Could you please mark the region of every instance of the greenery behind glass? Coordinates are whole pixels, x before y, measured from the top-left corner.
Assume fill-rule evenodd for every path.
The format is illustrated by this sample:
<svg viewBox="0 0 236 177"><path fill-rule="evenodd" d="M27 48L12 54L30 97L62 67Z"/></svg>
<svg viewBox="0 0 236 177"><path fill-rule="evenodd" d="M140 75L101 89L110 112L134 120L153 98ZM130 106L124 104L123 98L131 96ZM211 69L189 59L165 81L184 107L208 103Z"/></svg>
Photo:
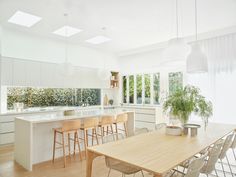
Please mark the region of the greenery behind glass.
<svg viewBox="0 0 236 177"><path fill-rule="evenodd" d="M150 104L150 95L151 97L150 90L151 86L150 85L150 75L149 74L145 74L144 77L145 91L145 104Z"/></svg>
<svg viewBox="0 0 236 177"><path fill-rule="evenodd" d="M172 72L174 73L169 73L169 95L175 94L174 93L178 90L182 90L183 88L183 73L181 72Z"/></svg>
<svg viewBox="0 0 236 177"><path fill-rule="evenodd" d="M123 92L123 103L127 103L127 98L126 100L127 94L127 81L126 76L123 76L123 90L122 88Z"/></svg>
<svg viewBox="0 0 236 177"><path fill-rule="evenodd" d="M160 75L159 73L155 73L153 76L153 93L154 91L153 96L154 94L153 103L155 104L159 104L160 102L159 98L160 100Z"/></svg>
<svg viewBox="0 0 236 177"><path fill-rule="evenodd" d="M142 75L137 75L136 78L136 86L137 100L137 104L142 104Z"/></svg>
<svg viewBox="0 0 236 177"><path fill-rule="evenodd" d="M66 88L43 88L21 87L8 87L7 90L7 108L9 109L13 109L13 104L17 102L25 103L24 104L25 108L38 107L59 106L80 106L84 103L88 104L89 105L100 105L101 96L101 92L100 89L88 89Z"/></svg>
<svg viewBox="0 0 236 177"><path fill-rule="evenodd" d="M134 102L134 76L132 75L133 76L129 76L129 103L133 104Z"/></svg>

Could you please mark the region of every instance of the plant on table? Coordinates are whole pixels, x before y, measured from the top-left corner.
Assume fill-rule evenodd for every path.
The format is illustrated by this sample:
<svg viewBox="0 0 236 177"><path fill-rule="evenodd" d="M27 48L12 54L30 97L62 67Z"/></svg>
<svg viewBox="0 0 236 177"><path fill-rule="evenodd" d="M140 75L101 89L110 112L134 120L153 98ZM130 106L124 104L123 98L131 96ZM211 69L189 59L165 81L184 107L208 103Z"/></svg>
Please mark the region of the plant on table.
<svg viewBox="0 0 236 177"><path fill-rule="evenodd" d="M200 89L196 87L188 85L181 89L176 90L173 94L169 95L165 101L164 100L163 108L164 112L165 112L179 119L183 125L189 121L189 116L193 113L201 117L204 121L205 125L207 124L208 120L208 119L212 114L212 104L211 102L206 100L205 97L200 94Z"/></svg>

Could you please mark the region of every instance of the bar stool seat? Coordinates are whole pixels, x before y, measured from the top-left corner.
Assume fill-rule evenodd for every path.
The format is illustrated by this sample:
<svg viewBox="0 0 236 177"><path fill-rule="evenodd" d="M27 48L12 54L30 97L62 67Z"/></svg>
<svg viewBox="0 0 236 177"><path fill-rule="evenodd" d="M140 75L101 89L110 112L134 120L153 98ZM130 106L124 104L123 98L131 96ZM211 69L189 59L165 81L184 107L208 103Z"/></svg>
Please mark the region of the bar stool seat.
<svg viewBox="0 0 236 177"><path fill-rule="evenodd" d="M96 143L99 144L97 132L97 128L99 123L99 118L97 117L92 117L84 119L83 120L83 121L81 125L80 130L84 131L83 132L83 138L78 138L84 141L84 148L86 153L85 154L86 156L87 152L87 148L89 145L89 141L88 137L90 136L92 139L92 147L94 144L94 138L96 139ZM88 131L92 131L90 135Z"/></svg>
<svg viewBox="0 0 236 177"><path fill-rule="evenodd" d="M98 125L99 129L100 127L100 133L102 133L97 135L101 136L102 141L103 143L103 138L105 135L106 132L106 135L115 133L113 131L113 125L115 121L114 118L114 116L108 115L104 116L102 116Z"/></svg>
<svg viewBox="0 0 236 177"><path fill-rule="evenodd" d="M75 154L76 148L76 144L78 144L78 148L80 157L80 160L82 160L81 150L80 145L78 133L78 129L81 127L81 123L80 120L72 120L68 121L64 121L62 124L62 127L56 128L54 130L54 134L53 151L53 164L55 160L55 155L56 149L61 149L62 147L63 151L64 167L66 167L66 160L65 147L68 147L69 155L70 157L71 153L70 142L73 141L74 145L74 156ZM61 134L61 142L58 142L57 139L57 134ZM65 135L67 135L67 145L65 145ZM73 134L74 136L74 138L71 138L70 135ZM56 145L61 145L57 147L56 146Z"/></svg>
<svg viewBox="0 0 236 177"><path fill-rule="evenodd" d="M118 114L116 117L115 122L114 122L116 130L116 135L118 132L118 130L123 131L125 134L127 138L128 136L127 124L128 118L128 114L126 113L121 113L123 114ZM118 129L118 125L123 125L123 129Z"/></svg>

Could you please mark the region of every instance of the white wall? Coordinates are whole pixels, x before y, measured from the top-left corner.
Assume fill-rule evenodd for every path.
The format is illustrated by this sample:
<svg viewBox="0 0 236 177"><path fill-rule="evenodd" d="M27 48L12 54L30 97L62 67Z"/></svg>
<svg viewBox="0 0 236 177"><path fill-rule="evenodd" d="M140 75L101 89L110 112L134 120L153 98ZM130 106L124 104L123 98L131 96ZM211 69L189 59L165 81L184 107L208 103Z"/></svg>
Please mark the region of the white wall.
<svg viewBox="0 0 236 177"><path fill-rule="evenodd" d="M54 63L60 63L64 62L65 58L65 42L62 40L56 40L39 36L33 35L29 33L25 33L11 30L4 28L3 33L2 44L3 42L2 51L2 55L5 57L24 59L36 61L40 61ZM101 51L96 49L85 47L80 46L75 44L68 44L68 57L70 62L77 66L93 68L103 68L106 62L106 67L112 70L118 69L115 55Z"/></svg>

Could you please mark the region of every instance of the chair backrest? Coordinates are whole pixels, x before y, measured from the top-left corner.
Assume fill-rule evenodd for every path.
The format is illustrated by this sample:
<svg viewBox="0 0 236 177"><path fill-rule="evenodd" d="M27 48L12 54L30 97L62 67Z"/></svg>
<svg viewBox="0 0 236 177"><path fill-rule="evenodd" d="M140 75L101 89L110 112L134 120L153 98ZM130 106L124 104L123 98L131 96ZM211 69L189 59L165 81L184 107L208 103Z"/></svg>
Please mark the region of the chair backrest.
<svg viewBox="0 0 236 177"><path fill-rule="evenodd" d="M221 140L216 143L215 144L213 147L209 149L208 154L208 159L207 161L201 170L201 173L207 174L211 174L215 169L215 166L217 162L223 146L224 142L224 140Z"/></svg>
<svg viewBox="0 0 236 177"><path fill-rule="evenodd" d="M99 118L97 117L93 117L89 118L83 119L83 127L86 128L93 128L98 126L99 122Z"/></svg>
<svg viewBox="0 0 236 177"><path fill-rule="evenodd" d="M137 135L149 132L149 129L147 128L141 128L136 130L135 129L134 135Z"/></svg>
<svg viewBox="0 0 236 177"><path fill-rule="evenodd" d="M101 125L109 125L113 123L114 121L114 117L112 116L102 116L100 120Z"/></svg>
<svg viewBox="0 0 236 177"><path fill-rule="evenodd" d="M62 125L62 129L63 131L67 131L78 130L81 126L81 121L79 120L70 120L66 121L63 121Z"/></svg>
<svg viewBox="0 0 236 177"><path fill-rule="evenodd" d="M205 154L198 158L190 161L187 172L185 176L186 177L199 177L200 173L200 171L204 165L206 157L207 157L207 153L205 153Z"/></svg>
<svg viewBox="0 0 236 177"><path fill-rule="evenodd" d="M236 147L236 133L233 134L235 134L234 137L231 147L233 149L235 149Z"/></svg>
<svg viewBox="0 0 236 177"><path fill-rule="evenodd" d="M126 113L121 113L123 114L118 114L116 117L116 121L117 123L122 122L127 122L128 118L128 114Z"/></svg>
<svg viewBox="0 0 236 177"><path fill-rule="evenodd" d="M226 156L226 154L229 148L231 147L232 143L233 135L235 134L231 134L227 136L223 145L221 152L219 156L219 160L220 158L221 160L225 158Z"/></svg>
<svg viewBox="0 0 236 177"><path fill-rule="evenodd" d="M167 124L165 123L158 123L160 124L155 124L155 130L159 130L167 126Z"/></svg>
<svg viewBox="0 0 236 177"><path fill-rule="evenodd" d="M103 143L107 143L119 140L120 139L124 139L124 135L120 133L116 133L118 134L113 134L104 136L102 139ZM109 168L115 164L117 164L117 160L107 157L105 157L106 166Z"/></svg>

